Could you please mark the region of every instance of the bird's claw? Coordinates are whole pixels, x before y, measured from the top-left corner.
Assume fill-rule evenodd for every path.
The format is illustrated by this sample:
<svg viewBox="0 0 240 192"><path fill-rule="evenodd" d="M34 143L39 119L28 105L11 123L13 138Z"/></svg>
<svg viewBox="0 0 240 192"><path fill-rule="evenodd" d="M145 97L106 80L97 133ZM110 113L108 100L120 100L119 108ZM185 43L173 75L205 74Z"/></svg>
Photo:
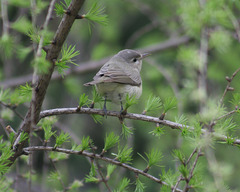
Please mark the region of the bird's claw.
<svg viewBox="0 0 240 192"><path fill-rule="evenodd" d="M104 112L104 117L105 115L107 119L107 110L104 106L103 110Z"/></svg>
<svg viewBox="0 0 240 192"><path fill-rule="evenodd" d="M124 119L124 116L127 114L127 110L125 109L126 110L121 109L120 111L119 118L120 122L122 123Z"/></svg>

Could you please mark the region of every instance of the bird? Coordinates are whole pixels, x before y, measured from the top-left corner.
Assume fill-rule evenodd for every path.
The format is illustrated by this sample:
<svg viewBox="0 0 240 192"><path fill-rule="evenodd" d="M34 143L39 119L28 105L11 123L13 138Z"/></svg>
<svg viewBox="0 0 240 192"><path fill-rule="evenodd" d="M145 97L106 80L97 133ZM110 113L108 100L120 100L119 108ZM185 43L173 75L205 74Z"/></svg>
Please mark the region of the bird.
<svg viewBox="0 0 240 192"><path fill-rule="evenodd" d="M105 115L107 115L106 101L110 101L114 103L121 103L121 108L120 113L123 113L123 107L122 102L124 102L126 98L127 94L131 97L136 97L134 98L139 99L142 93L142 81L140 73L142 66L142 60L146 57L150 55L149 53L140 53L139 51L128 49L124 49L119 52L115 55L107 62L103 65L93 78L93 81L84 84L84 86L95 86L97 91L104 99L104 103L103 110Z"/></svg>

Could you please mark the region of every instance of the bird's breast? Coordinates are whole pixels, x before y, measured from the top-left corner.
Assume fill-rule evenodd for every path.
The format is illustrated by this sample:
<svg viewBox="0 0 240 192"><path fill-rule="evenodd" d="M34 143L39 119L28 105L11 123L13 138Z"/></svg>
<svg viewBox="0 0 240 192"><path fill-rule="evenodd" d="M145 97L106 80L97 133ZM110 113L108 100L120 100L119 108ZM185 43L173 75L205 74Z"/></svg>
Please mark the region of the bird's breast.
<svg viewBox="0 0 240 192"><path fill-rule="evenodd" d="M96 86L98 93L104 97L106 96L108 100L110 100L115 103L119 103L120 95L123 102L124 101L126 97L127 94L131 97L135 96L136 99L140 98L140 97L142 93L142 84L139 86L135 86L123 84L115 83L99 83L101 84L97 84Z"/></svg>

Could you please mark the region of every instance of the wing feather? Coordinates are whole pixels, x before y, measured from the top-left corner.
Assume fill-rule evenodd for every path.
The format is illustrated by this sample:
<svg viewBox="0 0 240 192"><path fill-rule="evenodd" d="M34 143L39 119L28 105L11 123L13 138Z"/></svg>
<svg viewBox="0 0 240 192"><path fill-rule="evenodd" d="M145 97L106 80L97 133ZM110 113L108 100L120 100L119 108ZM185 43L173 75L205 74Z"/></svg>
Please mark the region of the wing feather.
<svg viewBox="0 0 240 192"><path fill-rule="evenodd" d="M120 67L115 65L111 65L111 63L106 63L95 76L94 79L94 81L101 82L111 82L125 84L129 84L135 86L140 86L141 84L141 77L138 71L136 70L134 70L130 71L123 67L123 68Z"/></svg>
<svg viewBox="0 0 240 192"><path fill-rule="evenodd" d="M93 85L101 83L112 83L129 84L135 86L140 86L142 81L141 82L141 77L139 71L137 70L138 69L129 71L127 67L121 66L123 67L116 66L113 62L112 64L111 60L104 65L102 67L97 74L96 74L91 82L84 84L86 86Z"/></svg>

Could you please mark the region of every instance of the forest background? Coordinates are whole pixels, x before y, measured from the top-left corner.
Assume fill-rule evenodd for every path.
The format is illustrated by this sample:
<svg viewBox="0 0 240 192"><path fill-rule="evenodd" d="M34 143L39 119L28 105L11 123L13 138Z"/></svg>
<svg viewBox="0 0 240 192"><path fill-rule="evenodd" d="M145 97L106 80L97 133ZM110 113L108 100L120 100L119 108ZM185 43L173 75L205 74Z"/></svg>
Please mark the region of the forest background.
<svg viewBox="0 0 240 192"><path fill-rule="evenodd" d="M0 191L9 191L147 191L240 191L239 176L240 139L238 139L240 122L239 117L240 93L239 75L240 47L240 2L236 0L167 0L107 0L103 1L65 0L60 1L28 0L1 0L0 45L0 122L1 148L0 167L1 178ZM103 101L92 88L83 86L84 83L89 82L102 65L113 55L126 48L152 53L143 62L141 74L143 82L143 93L138 102L131 97L124 106L129 110L122 123L119 119L120 106L108 103L108 116L103 118Z"/></svg>

